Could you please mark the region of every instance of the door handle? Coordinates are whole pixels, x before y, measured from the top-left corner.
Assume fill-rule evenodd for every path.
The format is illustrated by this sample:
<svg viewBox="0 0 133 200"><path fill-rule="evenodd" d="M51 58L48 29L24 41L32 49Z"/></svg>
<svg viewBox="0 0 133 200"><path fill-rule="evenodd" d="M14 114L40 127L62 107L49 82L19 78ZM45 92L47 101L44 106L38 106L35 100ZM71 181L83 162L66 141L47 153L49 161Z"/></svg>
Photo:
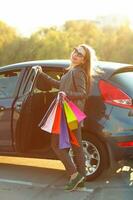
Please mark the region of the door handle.
<svg viewBox="0 0 133 200"><path fill-rule="evenodd" d="M4 111L5 109L5 107L1 106L0 109L0 111Z"/></svg>
<svg viewBox="0 0 133 200"><path fill-rule="evenodd" d="M16 105L16 109L20 109L22 105L22 102L17 102Z"/></svg>

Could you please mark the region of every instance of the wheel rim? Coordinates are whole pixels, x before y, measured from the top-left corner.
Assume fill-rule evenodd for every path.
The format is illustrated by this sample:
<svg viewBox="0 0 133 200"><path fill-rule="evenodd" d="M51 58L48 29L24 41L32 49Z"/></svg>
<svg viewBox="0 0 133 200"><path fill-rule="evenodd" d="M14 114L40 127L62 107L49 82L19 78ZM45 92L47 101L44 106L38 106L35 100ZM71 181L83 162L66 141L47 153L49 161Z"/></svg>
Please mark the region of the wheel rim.
<svg viewBox="0 0 133 200"><path fill-rule="evenodd" d="M83 148L85 156L85 160L86 174L88 176L93 174L98 170L100 163L100 155L98 150L96 146L92 143L88 141L83 141Z"/></svg>
<svg viewBox="0 0 133 200"><path fill-rule="evenodd" d="M86 176L89 176L95 173L96 173L97 169L98 170L100 163L100 155L98 150L96 146L92 143L88 141L83 140L85 141L81 142L83 143L83 147L85 158L85 164L86 172ZM70 149L70 153L69 151L71 157L73 158L73 154L72 149Z"/></svg>

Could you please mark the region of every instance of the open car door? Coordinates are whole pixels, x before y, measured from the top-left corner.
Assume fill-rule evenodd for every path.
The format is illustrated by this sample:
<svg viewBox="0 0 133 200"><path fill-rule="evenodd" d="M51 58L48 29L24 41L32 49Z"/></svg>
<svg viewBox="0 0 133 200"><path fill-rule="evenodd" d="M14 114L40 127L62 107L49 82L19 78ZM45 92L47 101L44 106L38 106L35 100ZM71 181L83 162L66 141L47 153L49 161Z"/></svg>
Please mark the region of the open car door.
<svg viewBox="0 0 133 200"><path fill-rule="evenodd" d="M32 104L31 97L32 99L33 90L36 79L38 75L38 71L39 67L38 66L35 66L25 69L25 71L18 94L13 106L12 124L13 134L13 144L15 151L19 152L23 152L27 151L30 141L31 127L32 129L30 121L31 115L35 115L35 113L31 113L31 108ZM26 140L22 139L25 138L26 138Z"/></svg>

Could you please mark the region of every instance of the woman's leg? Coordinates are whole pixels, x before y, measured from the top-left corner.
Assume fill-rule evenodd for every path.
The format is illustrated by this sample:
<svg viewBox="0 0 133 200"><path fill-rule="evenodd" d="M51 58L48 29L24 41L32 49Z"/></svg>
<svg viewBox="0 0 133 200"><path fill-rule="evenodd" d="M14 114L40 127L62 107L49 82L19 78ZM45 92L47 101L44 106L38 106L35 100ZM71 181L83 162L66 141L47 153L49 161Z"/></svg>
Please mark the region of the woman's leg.
<svg viewBox="0 0 133 200"><path fill-rule="evenodd" d="M51 143L52 148L60 160L61 160L65 167L68 174L68 175L72 176L71 175L78 171L82 176L85 176L85 160L83 151L82 142L81 130L81 126L80 124L78 128L75 132L74 130L75 137L76 137L78 142L80 145L80 147L75 146L77 145L72 145L72 149L74 154L74 163L72 160L69 154L69 149L59 149L59 135L52 134Z"/></svg>
<svg viewBox="0 0 133 200"><path fill-rule="evenodd" d="M59 135L52 134L51 139L51 144L52 148L56 154L59 159L61 160L64 165L69 176L70 176L76 172L77 172L77 171L76 167L69 154L69 149L59 149Z"/></svg>
<svg viewBox="0 0 133 200"><path fill-rule="evenodd" d="M85 177L86 176L85 167L85 158L83 150L82 140L81 125L79 125L79 128L75 131L74 132L75 135L79 144L80 144L80 147L75 146L77 145L72 145L72 148L74 156L74 161L76 165L77 169L78 172Z"/></svg>
<svg viewBox="0 0 133 200"><path fill-rule="evenodd" d="M84 179L85 177L85 162L83 150L82 143L81 131L81 127L80 124L78 130L74 131L76 132L74 133L80 145L80 147L78 147L74 145L72 145L72 147L74 155L74 161L76 162L73 162L69 154L69 149L59 149L59 135L56 135L52 134L52 139L51 144L53 149L57 155L60 160L61 160L65 167L67 172L70 177L70 179L68 183L65 187L64 189L70 191L74 190Z"/></svg>

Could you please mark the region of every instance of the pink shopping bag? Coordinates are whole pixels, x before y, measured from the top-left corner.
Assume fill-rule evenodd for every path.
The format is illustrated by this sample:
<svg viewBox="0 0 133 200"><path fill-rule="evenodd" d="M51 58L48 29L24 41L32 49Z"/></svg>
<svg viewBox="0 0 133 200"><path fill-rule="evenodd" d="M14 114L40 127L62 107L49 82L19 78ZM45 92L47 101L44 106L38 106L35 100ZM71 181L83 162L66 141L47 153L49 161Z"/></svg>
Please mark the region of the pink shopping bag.
<svg viewBox="0 0 133 200"><path fill-rule="evenodd" d="M86 117L85 113L80 110L73 102L67 99L67 102L70 107L74 113L78 121L79 122L83 121Z"/></svg>
<svg viewBox="0 0 133 200"><path fill-rule="evenodd" d="M46 121L52 110L55 105L56 101L56 99L54 99L50 105L48 109L44 115L38 126L40 127L45 124Z"/></svg>
<svg viewBox="0 0 133 200"><path fill-rule="evenodd" d="M41 124L41 129L47 132L52 133L53 123L54 125L55 116L58 104L58 101L54 101L54 103L53 108L49 111L52 111L49 113L49 112L48 110L48 113L47 113L45 115L43 119L43 123L42 121ZM46 120L44 120L45 119L46 117ZM49 114L49 115L47 114L50 113Z"/></svg>

